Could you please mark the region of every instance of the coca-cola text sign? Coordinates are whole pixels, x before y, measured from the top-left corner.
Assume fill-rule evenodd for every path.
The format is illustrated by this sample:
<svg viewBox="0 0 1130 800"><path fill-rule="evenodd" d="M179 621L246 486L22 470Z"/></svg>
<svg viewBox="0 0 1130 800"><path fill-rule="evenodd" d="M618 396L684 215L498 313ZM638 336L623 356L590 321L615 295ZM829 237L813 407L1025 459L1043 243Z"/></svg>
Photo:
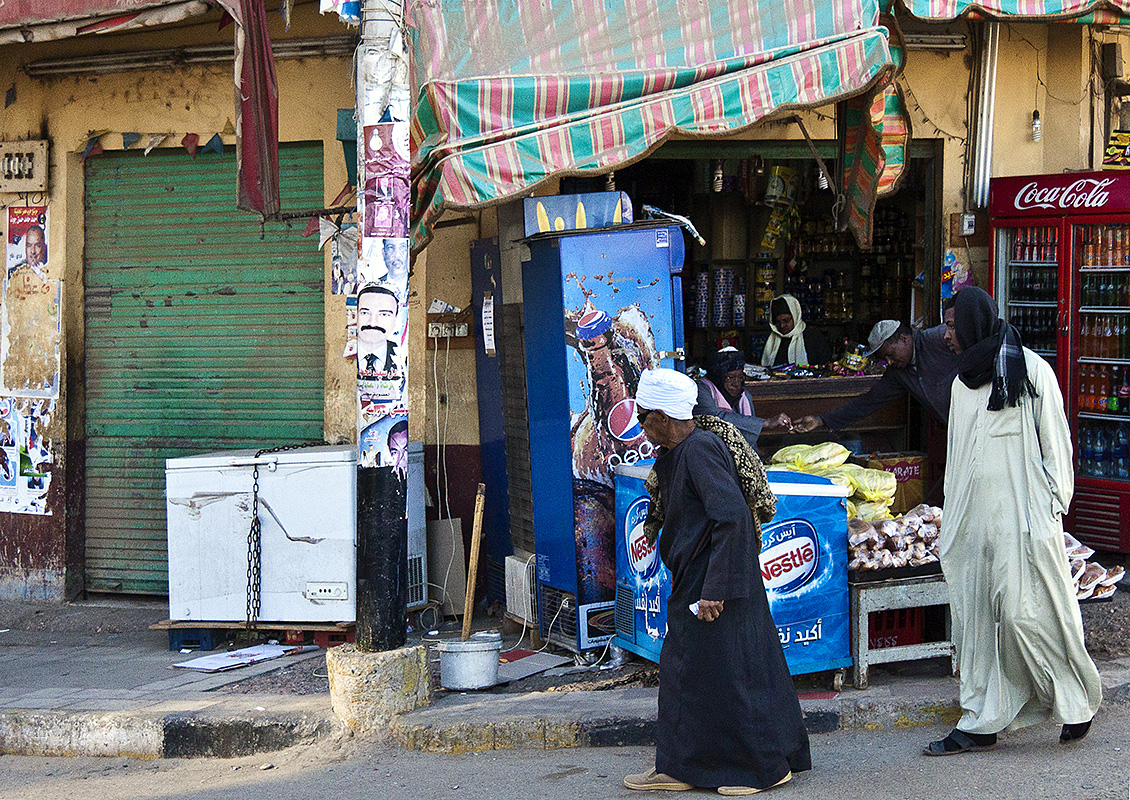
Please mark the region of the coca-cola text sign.
<svg viewBox="0 0 1130 800"><path fill-rule="evenodd" d="M1069 173L992 179L990 186L990 212L993 217L1028 216L1052 216L1122 212L1130 208L1130 176L1109 172Z"/></svg>

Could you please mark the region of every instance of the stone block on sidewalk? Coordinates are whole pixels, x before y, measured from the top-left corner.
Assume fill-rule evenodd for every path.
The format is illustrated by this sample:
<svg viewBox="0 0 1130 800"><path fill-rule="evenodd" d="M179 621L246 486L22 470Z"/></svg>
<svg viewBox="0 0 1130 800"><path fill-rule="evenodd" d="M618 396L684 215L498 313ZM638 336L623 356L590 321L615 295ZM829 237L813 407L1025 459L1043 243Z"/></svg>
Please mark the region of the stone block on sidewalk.
<svg viewBox="0 0 1130 800"><path fill-rule="evenodd" d="M375 653L361 652L352 643L329 649L326 654L332 707L337 718L353 733L364 734L382 730L394 716L428 705L432 702L426 647L422 645Z"/></svg>

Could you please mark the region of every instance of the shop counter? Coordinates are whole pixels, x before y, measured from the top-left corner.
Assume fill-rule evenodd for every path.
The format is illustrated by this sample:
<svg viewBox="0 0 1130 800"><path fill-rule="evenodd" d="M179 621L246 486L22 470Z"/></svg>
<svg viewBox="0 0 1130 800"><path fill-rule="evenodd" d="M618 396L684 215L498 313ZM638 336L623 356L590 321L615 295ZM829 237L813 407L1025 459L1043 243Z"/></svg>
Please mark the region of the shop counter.
<svg viewBox="0 0 1130 800"><path fill-rule="evenodd" d="M836 409L850 399L866 392L881 380L882 375L868 375L747 381L746 388L752 399L757 417L768 418L784 412L793 420L809 415L816 415ZM904 450L907 446L908 397L891 403L865 418L831 435L823 429L807 434L799 434L768 430L761 432L760 443L764 451L771 452L786 444L823 442L830 439L859 441L863 452Z"/></svg>

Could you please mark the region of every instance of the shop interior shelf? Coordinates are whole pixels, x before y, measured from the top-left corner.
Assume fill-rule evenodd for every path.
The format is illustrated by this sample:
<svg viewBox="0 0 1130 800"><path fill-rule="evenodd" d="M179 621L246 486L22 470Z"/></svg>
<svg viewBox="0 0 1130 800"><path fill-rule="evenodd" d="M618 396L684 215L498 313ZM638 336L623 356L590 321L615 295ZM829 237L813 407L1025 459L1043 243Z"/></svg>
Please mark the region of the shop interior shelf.
<svg viewBox="0 0 1130 800"><path fill-rule="evenodd" d="M1032 261L1010 260L1007 266L1014 267L1058 267L1058 261Z"/></svg>
<svg viewBox="0 0 1130 800"><path fill-rule="evenodd" d="M1113 314L1117 313L1126 314L1130 314L1130 307L1124 306L1082 306L1078 309L1080 313L1096 313Z"/></svg>
<svg viewBox="0 0 1130 800"><path fill-rule="evenodd" d="M1054 308L1058 305L1056 301L1045 301L1011 300L1006 304L1011 307L1022 307L1045 308Z"/></svg>
<svg viewBox="0 0 1130 800"><path fill-rule="evenodd" d="M1112 265L1110 266L1079 266L1078 271L1082 273L1094 272L1098 273L1121 272L1130 272L1130 266L1118 265L1116 266Z"/></svg>
<svg viewBox="0 0 1130 800"><path fill-rule="evenodd" d="M1130 422L1130 415L1084 411L1078 411L1078 418L1085 419L1103 421L1113 421Z"/></svg>
<svg viewBox="0 0 1130 800"><path fill-rule="evenodd" d="M1078 362L1084 364L1126 365L1130 364L1130 358L1108 358L1088 356L1083 356L1078 358Z"/></svg>

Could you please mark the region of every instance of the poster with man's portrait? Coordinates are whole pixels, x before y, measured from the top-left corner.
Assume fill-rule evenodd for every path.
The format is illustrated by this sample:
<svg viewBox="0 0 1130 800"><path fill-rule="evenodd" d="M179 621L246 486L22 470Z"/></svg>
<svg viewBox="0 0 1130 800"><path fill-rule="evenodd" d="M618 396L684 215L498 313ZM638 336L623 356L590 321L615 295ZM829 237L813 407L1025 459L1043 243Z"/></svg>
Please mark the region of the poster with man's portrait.
<svg viewBox="0 0 1130 800"><path fill-rule="evenodd" d="M377 283L389 287L398 297L402 305L406 305L408 301L409 255L409 240L405 238L379 238L364 240L365 253L358 275L359 284Z"/></svg>
<svg viewBox="0 0 1130 800"><path fill-rule="evenodd" d="M367 126L363 130L365 160L362 205L365 238L382 237L404 238L408 236L410 204L409 170L410 166L408 122L393 122Z"/></svg>
<svg viewBox="0 0 1130 800"><path fill-rule="evenodd" d="M42 279L47 279L46 269L48 261L47 236L47 206L31 206L29 207L9 207L7 223L7 246L6 259L8 276L12 275L18 267L27 266Z"/></svg>

